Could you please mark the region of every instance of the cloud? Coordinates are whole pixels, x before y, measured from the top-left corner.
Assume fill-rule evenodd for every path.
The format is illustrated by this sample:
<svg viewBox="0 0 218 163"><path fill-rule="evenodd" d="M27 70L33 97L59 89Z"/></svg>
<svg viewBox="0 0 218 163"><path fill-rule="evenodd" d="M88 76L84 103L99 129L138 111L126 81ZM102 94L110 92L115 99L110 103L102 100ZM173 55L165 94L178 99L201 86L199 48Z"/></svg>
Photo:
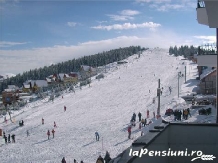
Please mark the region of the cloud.
<svg viewBox="0 0 218 163"><path fill-rule="evenodd" d="M175 33L171 31L160 29L159 31L144 34L140 36L125 36L125 35L109 39L101 40L92 40L74 45L68 45L70 46L62 45L58 45L51 47L37 48L25 50L0 50L0 74L8 72L16 74L33 69L45 66L49 66L52 63L58 63L64 61L70 60L76 58L82 57L86 55L92 55L101 52L122 47L132 46L132 45L152 48L155 47L165 48L167 49L171 46L192 45L196 46L200 44L203 37L193 37L180 35Z"/></svg>
<svg viewBox="0 0 218 163"><path fill-rule="evenodd" d="M0 41L0 47L10 47L14 46L19 45L27 44L27 42L10 42L4 41Z"/></svg>
<svg viewBox="0 0 218 163"><path fill-rule="evenodd" d="M149 6L152 8L154 8L158 11L167 11L171 9L175 9L173 10L177 9L180 9L186 7L184 5L178 4L167 4L159 6L159 5L154 4Z"/></svg>
<svg viewBox="0 0 218 163"><path fill-rule="evenodd" d="M67 25L71 27L74 27L79 24L75 22L67 22Z"/></svg>
<svg viewBox="0 0 218 163"><path fill-rule="evenodd" d="M111 17L109 18L115 21L122 21L133 20L134 18L133 16L140 14L140 12L136 10L123 10L119 12L119 15L115 14L107 14L107 16Z"/></svg>
<svg viewBox="0 0 218 163"><path fill-rule="evenodd" d="M135 18L131 16L121 15L117 15L109 14L106 16L111 17L109 18L115 21L125 21L134 19Z"/></svg>
<svg viewBox="0 0 218 163"><path fill-rule="evenodd" d="M125 16L130 15L128 16L136 15L140 14L140 12L135 10L123 10L119 13L122 15L127 15Z"/></svg>
<svg viewBox="0 0 218 163"><path fill-rule="evenodd" d="M203 42L203 44L210 43L215 43L216 41L216 36L194 36L194 38L196 38L200 40L202 44Z"/></svg>
<svg viewBox="0 0 218 163"><path fill-rule="evenodd" d="M162 11L176 10L181 9L196 8L196 2L195 2L188 0L173 0L175 1L169 0L136 0L136 2L141 4L148 3L150 8L153 8L157 10L157 11L161 11L164 12Z"/></svg>
<svg viewBox="0 0 218 163"><path fill-rule="evenodd" d="M162 3L171 2L171 0L136 0L136 2L141 3L151 3L149 2L156 3Z"/></svg>
<svg viewBox="0 0 218 163"><path fill-rule="evenodd" d="M100 25L98 26L90 27L94 29L106 30L110 31L108 30L124 30L131 29L142 28L146 28L153 29L161 26L161 25L156 23L150 22L144 22L146 23L138 24L125 23L123 24L116 24L105 26Z"/></svg>

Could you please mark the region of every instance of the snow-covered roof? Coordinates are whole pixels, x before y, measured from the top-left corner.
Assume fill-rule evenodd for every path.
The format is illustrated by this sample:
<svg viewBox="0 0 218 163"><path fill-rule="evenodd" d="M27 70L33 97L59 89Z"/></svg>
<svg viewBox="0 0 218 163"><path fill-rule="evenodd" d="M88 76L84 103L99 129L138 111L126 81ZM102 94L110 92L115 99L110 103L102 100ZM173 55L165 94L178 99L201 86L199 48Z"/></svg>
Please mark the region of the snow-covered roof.
<svg viewBox="0 0 218 163"><path fill-rule="evenodd" d="M30 84L24 84L23 87L29 89L30 88Z"/></svg>
<svg viewBox="0 0 218 163"><path fill-rule="evenodd" d="M33 87L35 82L37 86L40 87L44 87L48 86L47 81L45 80L31 80L31 83Z"/></svg>
<svg viewBox="0 0 218 163"><path fill-rule="evenodd" d="M205 69L201 75L200 76L200 80L201 80L207 76L215 71L216 71L216 69L212 69L210 66L209 68Z"/></svg>
<svg viewBox="0 0 218 163"><path fill-rule="evenodd" d="M46 78L47 82L51 82L52 80L50 78Z"/></svg>
<svg viewBox="0 0 218 163"><path fill-rule="evenodd" d="M8 85L8 89L18 89L18 87L14 85Z"/></svg>
<svg viewBox="0 0 218 163"><path fill-rule="evenodd" d="M96 71L96 69L90 66L85 65L81 65L81 67L82 67L84 71L89 71L91 67L91 71Z"/></svg>

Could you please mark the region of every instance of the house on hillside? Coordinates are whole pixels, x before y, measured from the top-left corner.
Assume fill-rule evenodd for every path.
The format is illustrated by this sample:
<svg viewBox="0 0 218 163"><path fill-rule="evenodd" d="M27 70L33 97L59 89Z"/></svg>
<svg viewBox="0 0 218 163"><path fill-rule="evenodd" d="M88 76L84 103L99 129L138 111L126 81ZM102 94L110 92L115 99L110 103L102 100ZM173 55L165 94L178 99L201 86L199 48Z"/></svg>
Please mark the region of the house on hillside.
<svg viewBox="0 0 218 163"><path fill-rule="evenodd" d="M3 91L2 94L2 99L3 105L12 105L10 104L17 102L15 101L19 100L19 92L20 92L18 87L14 85L8 85L8 88Z"/></svg>
<svg viewBox="0 0 218 163"><path fill-rule="evenodd" d="M53 84L57 82L58 82L58 78L56 74L52 75L51 75L47 77L46 76L46 80L48 84Z"/></svg>
<svg viewBox="0 0 218 163"><path fill-rule="evenodd" d="M76 72L71 72L68 74L71 78L72 76L72 81L73 83L77 83L80 78L78 77L80 77L78 73Z"/></svg>
<svg viewBox="0 0 218 163"><path fill-rule="evenodd" d="M199 85L201 93L204 94L216 94L216 86L217 88L216 81L216 71L218 70L214 69L210 69L208 70L203 72L200 76L200 81Z"/></svg>
<svg viewBox="0 0 218 163"><path fill-rule="evenodd" d="M81 66L79 72L82 80L86 80L86 79L91 77L95 75L97 75L97 69L90 66L82 65Z"/></svg>
<svg viewBox="0 0 218 163"><path fill-rule="evenodd" d="M29 80L24 83L23 84L23 92L26 93L33 92L33 93L37 92L40 88L45 87L49 86L48 85L48 84L46 80Z"/></svg>

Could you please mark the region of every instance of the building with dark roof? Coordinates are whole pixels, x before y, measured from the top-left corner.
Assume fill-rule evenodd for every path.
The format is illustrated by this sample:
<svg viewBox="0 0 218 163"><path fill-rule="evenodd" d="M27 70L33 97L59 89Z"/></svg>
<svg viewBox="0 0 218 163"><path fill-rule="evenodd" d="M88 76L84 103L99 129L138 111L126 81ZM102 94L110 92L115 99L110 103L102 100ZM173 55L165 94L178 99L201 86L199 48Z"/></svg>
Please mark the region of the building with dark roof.
<svg viewBox="0 0 218 163"><path fill-rule="evenodd" d="M109 163L193 163L206 163L204 162L217 163L218 161L218 124L205 124L183 123L168 123L164 121L158 126L154 126L154 129L149 130L149 132L143 136L140 137L132 143L132 145L116 157Z"/></svg>

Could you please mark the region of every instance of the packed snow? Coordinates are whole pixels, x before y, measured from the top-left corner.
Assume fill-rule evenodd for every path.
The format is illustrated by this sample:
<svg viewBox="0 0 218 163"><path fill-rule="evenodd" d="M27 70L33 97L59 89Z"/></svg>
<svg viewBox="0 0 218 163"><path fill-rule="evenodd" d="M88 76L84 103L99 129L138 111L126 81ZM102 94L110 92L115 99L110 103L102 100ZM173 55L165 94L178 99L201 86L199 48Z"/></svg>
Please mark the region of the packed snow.
<svg viewBox="0 0 218 163"><path fill-rule="evenodd" d="M74 93L64 93L62 97L55 98L53 103L47 99L39 100L31 103L17 111L12 112L12 119L14 123L10 121L4 124L4 116L0 117L0 127L5 131L6 135L11 134L15 134L16 143L11 143L5 144L2 138L0 152L1 163L59 163L64 156L66 159L67 163L72 163L75 158L79 163L82 159L86 163L95 163L100 153L103 158L107 150L110 154L113 159L125 149L130 146L130 144L142 134L138 128L138 115L136 118L137 122L136 126L132 130L132 139L128 139L127 127L129 125L132 114L142 112L142 118L147 118L146 114L149 109L151 120L153 117L153 112L157 110L157 97L158 79L160 79L162 93L160 103L161 115L168 120L173 121L173 117L169 117L163 116L167 108L178 109L185 109L191 105L185 103L185 101L178 97L178 81L179 79L179 97L191 93L195 88L198 81L195 80L197 76L197 65L180 57L170 56L166 50L155 48L157 49L148 50L142 53L139 59L137 54L129 57L126 64L118 65L115 63L109 65L105 73L105 78L99 80L92 78L91 85L84 86L82 89L76 88ZM184 122L196 122L203 121L206 116L198 115L196 109L190 110L193 116ZM47 131L54 128L55 132L55 137L48 140ZM178 78L178 72L184 73L186 65L187 69L187 81L184 85L185 80L184 76ZM213 113L207 121L215 122L215 113L213 109ZM97 130L100 135L100 141L95 141L95 133ZM24 120L24 127L19 127L19 120ZM172 91L170 95L169 88L171 85ZM53 128L55 120L57 127ZM44 118L44 125L42 125L42 118ZM30 135L27 137L27 129ZM66 111L63 110L66 105ZM155 98L155 103L152 102ZM9 119L8 115L5 116Z"/></svg>

